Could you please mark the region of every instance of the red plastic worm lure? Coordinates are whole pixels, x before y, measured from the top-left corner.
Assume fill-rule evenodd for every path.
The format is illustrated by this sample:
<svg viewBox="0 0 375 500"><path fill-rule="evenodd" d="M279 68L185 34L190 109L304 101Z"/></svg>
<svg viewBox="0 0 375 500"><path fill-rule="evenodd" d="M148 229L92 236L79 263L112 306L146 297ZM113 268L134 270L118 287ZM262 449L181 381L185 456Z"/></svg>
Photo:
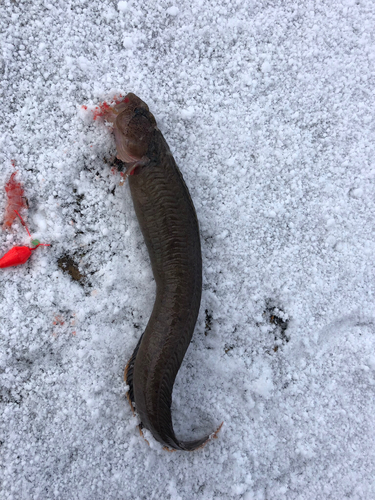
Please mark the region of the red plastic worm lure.
<svg viewBox="0 0 375 500"><path fill-rule="evenodd" d="M39 240L32 240L31 243L32 247L22 246L15 246L4 255L0 260L0 268L3 268L20 265L24 264L29 258L34 250L40 246L50 246L50 244L40 243ZM31 235L25 223L19 213L15 210L16 213L20 219L23 226L25 227L28 234L31 239Z"/></svg>
<svg viewBox="0 0 375 500"><path fill-rule="evenodd" d="M17 172L14 172L9 179L5 186L5 189L7 197L7 203L3 226L3 230L4 229L10 228L13 222L16 218L16 214L15 212L27 207L26 201L24 195L24 191L21 183L16 181L15 177L16 177ZM12 161L13 167L15 163Z"/></svg>

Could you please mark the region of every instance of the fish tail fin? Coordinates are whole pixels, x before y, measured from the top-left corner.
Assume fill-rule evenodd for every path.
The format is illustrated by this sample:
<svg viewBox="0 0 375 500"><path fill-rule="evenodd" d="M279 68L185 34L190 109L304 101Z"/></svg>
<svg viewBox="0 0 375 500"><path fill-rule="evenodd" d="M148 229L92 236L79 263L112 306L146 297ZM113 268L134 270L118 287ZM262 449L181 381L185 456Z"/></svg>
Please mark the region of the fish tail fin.
<svg viewBox="0 0 375 500"><path fill-rule="evenodd" d="M163 447L164 450L172 452L179 450L188 451L194 451L202 448L212 439L217 439L217 436L222 427L224 422L222 422L218 427L215 432L202 438L196 440L186 441L182 441L176 440L176 447L170 448L167 446Z"/></svg>

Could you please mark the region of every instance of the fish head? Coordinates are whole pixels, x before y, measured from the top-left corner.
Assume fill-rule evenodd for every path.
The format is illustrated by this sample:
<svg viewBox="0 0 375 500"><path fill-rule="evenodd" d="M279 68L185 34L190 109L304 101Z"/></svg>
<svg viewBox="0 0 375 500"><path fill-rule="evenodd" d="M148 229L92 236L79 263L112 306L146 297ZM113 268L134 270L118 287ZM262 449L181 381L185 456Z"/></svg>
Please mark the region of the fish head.
<svg viewBox="0 0 375 500"><path fill-rule="evenodd" d="M145 103L133 93L129 93L121 100L117 102L112 106L108 107L103 114L104 119L112 124L117 150L117 156L122 162L129 163L142 160L147 154L149 144L156 126L156 120Z"/></svg>

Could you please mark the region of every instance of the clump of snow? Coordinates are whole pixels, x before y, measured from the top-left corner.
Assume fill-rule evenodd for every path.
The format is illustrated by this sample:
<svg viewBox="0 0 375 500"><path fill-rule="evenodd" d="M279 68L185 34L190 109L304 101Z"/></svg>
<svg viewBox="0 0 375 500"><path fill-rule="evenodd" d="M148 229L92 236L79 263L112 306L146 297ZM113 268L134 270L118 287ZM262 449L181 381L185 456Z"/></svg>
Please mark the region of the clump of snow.
<svg viewBox="0 0 375 500"><path fill-rule="evenodd" d="M195 111L193 107L189 106L191 107L185 108L187 109L182 109L180 113L181 117L181 118L186 119L191 119L194 115Z"/></svg>
<svg viewBox="0 0 375 500"><path fill-rule="evenodd" d="M123 44L124 48L132 48L134 44L134 41L132 37L128 36L124 36L123 39Z"/></svg>
<svg viewBox="0 0 375 500"><path fill-rule="evenodd" d="M125 12L128 8L128 2L124 1L119 1L117 5L118 11L121 12Z"/></svg>
<svg viewBox="0 0 375 500"><path fill-rule="evenodd" d="M264 61L261 66L261 69L263 73L269 73L271 70L271 65L269 61Z"/></svg>
<svg viewBox="0 0 375 500"><path fill-rule="evenodd" d="M168 8L166 12L168 12L166 13L172 16L177 16L177 15L179 12L179 10L177 6L172 6Z"/></svg>

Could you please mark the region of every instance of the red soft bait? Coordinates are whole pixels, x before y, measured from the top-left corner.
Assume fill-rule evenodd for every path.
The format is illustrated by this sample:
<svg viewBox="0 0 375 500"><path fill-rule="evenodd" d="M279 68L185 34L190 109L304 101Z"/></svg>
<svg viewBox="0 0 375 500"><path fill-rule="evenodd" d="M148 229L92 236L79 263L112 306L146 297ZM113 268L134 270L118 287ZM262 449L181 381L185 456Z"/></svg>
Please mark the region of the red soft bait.
<svg viewBox="0 0 375 500"><path fill-rule="evenodd" d="M24 191L21 183L16 181L15 177L16 177L17 172L13 172L5 186L5 190L7 195L7 202L6 211L4 219L3 228L4 229L10 228L12 224L16 217L15 212L27 207L24 195Z"/></svg>
<svg viewBox="0 0 375 500"><path fill-rule="evenodd" d="M0 260L0 268L5 268L24 264L29 258L34 250L40 246L50 246L49 244L45 244L41 243L37 240L31 240L32 247L22 246L15 246L4 255ZM19 213L15 210L16 214L20 219L23 226L25 227L28 234L31 238L31 235L25 223Z"/></svg>

